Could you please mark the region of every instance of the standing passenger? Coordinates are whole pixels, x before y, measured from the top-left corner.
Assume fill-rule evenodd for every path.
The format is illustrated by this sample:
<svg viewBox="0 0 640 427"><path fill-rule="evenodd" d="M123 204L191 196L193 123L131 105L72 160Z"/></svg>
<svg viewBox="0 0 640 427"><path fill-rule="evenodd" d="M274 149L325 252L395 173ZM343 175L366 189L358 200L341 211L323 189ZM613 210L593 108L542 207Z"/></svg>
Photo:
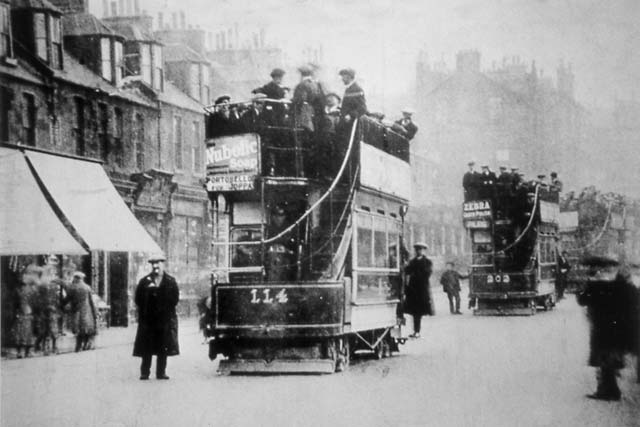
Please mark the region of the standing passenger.
<svg viewBox="0 0 640 427"><path fill-rule="evenodd" d="M148 259L153 271L141 279L136 287L135 302L138 309L138 327L134 345L133 356L142 358L140 369L140 380L148 380L152 361L152 356L156 354L156 379L169 380L166 374L167 356L179 355L178 330L178 322L176 309L179 299L179 290L175 278L164 272L162 264L165 260L164 256L155 256Z"/></svg>
<svg viewBox="0 0 640 427"><path fill-rule="evenodd" d="M413 316L414 326L414 332L411 337L416 338L420 338L421 322L422 315L434 315L435 313L432 300L429 279L432 272L432 262L426 256L427 244L419 242L414 245L416 255L408 264L405 268L405 274L409 274L410 278L406 290L406 297L405 312Z"/></svg>
<svg viewBox="0 0 640 427"><path fill-rule="evenodd" d="M268 83L261 87L257 88L252 91L253 94L264 94L268 99L272 99L277 100L285 98L286 93L286 89L282 86L282 82L285 71L279 68L272 69L270 76L272 77L272 81Z"/></svg>
<svg viewBox="0 0 640 427"><path fill-rule="evenodd" d="M468 164L469 170L464 174L463 178L464 200L467 201L474 200L477 196L477 189L479 178L479 174L474 170L475 162L471 160Z"/></svg>
<svg viewBox="0 0 640 427"><path fill-rule="evenodd" d="M319 127L321 119L324 114L325 98L321 85L313 79L313 72L311 68L307 66L302 66L298 69L302 79L294 89L292 101L295 110L296 118L296 125L312 132Z"/></svg>
<svg viewBox="0 0 640 427"><path fill-rule="evenodd" d="M339 71L339 73L345 86L345 91L343 97L341 108L341 121L347 124L351 124L354 119L358 118L366 113L367 109L364 91L355 81L355 70L348 68Z"/></svg>

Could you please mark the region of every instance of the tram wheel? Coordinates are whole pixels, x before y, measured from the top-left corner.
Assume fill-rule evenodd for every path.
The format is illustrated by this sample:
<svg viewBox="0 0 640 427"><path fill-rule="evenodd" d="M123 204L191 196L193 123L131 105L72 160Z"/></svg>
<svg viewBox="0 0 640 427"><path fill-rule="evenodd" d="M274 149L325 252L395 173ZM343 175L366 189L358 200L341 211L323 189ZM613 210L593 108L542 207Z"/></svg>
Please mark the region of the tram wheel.
<svg viewBox="0 0 640 427"><path fill-rule="evenodd" d="M547 296L544 302L544 309L545 311L549 311L552 310L553 306L553 301L551 295Z"/></svg>
<svg viewBox="0 0 640 427"><path fill-rule="evenodd" d="M532 315L535 315L537 311L537 303L535 298L532 298L529 303Z"/></svg>

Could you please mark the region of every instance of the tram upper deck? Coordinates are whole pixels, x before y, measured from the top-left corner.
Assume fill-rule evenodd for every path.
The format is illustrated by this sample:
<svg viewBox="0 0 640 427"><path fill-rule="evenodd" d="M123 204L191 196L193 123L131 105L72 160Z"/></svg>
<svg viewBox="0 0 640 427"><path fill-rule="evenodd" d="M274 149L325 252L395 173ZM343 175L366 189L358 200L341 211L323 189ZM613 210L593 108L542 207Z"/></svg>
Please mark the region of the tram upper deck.
<svg viewBox="0 0 640 427"><path fill-rule="evenodd" d="M290 100L259 99L247 102L215 105L207 108L206 128L207 146L207 163L217 167L209 167L209 177L234 171L254 169L256 176L298 178L330 178L334 176L346 152L352 132L351 125L342 124L338 115L328 114L316 119L316 125L313 131L301 126ZM409 141L374 117L364 116L359 119L354 142L363 142L406 163L410 161ZM215 189L220 192L231 191L249 186L241 181L225 183L227 179L219 175ZM351 153L355 159L360 148L356 145Z"/></svg>

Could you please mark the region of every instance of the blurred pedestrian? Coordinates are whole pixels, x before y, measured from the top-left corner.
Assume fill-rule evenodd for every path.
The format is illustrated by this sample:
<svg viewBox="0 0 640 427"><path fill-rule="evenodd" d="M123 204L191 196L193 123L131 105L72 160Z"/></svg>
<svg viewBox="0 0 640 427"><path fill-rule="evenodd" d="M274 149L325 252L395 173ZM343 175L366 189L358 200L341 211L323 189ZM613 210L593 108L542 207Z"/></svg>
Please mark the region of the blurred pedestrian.
<svg viewBox="0 0 640 427"><path fill-rule="evenodd" d="M446 270L442 274L440 281L443 287L444 292L447 294L449 302L450 314L462 314L460 310L460 293L461 289L460 284L460 279L463 279L469 276L464 276L454 269L454 262L450 261L446 263ZM454 307L454 300L455 302L455 310Z"/></svg>
<svg viewBox="0 0 640 427"><path fill-rule="evenodd" d="M414 333L409 337L420 338L421 322L422 315L434 315L435 311L433 305L429 281L432 270L432 262L426 256L426 252L428 248L425 243L418 242L413 246L416 252L416 256L410 260L404 270L405 274L410 276L408 284L405 291L406 297L405 308L405 312L412 315L414 323Z"/></svg>
<svg viewBox="0 0 640 427"><path fill-rule="evenodd" d="M142 358L140 369L140 380L148 380L152 361L152 356L156 354L156 379L168 380L166 373L167 357L179 355L178 330L178 322L176 309L179 299L179 290L176 280L164 271L163 264L165 260L164 256L152 256L149 260L152 269L151 273L143 277L137 285L135 296L135 302L138 309L138 327L134 345L133 356Z"/></svg>
<svg viewBox="0 0 640 427"><path fill-rule="evenodd" d="M92 293L92 289L84 280L86 276L81 271L73 272L72 281L68 288L67 295L64 305L70 304L71 330L76 336L76 342L75 351L88 350L95 335L97 335L97 311L93 301Z"/></svg>
<svg viewBox="0 0 640 427"><path fill-rule="evenodd" d="M42 269L34 264L30 264L25 269L22 275L21 281L15 295L15 318L12 327L12 333L13 341L16 351L17 358L30 357L30 352L31 348L34 344L34 325L33 306L35 298L35 294L42 274Z"/></svg>
<svg viewBox="0 0 640 427"><path fill-rule="evenodd" d="M62 307L66 292L63 280L55 276L50 276L43 279L38 287L37 300L38 309L36 313L37 332L36 349L41 348L45 355L49 354L49 348L47 344L50 339L51 344L51 351L57 355L57 338L61 335L60 320L62 316Z"/></svg>
<svg viewBox="0 0 640 427"><path fill-rule="evenodd" d="M590 346L589 365L597 368L597 388L595 393L586 396L596 400L616 401L621 399L621 392L617 383L618 371L626 366L624 357L626 353L638 353L638 332L640 320L638 304L638 292L632 282L629 271L626 267L622 267L613 280L587 280L585 290L578 295L578 303L587 307L587 314L590 324Z"/></svg>

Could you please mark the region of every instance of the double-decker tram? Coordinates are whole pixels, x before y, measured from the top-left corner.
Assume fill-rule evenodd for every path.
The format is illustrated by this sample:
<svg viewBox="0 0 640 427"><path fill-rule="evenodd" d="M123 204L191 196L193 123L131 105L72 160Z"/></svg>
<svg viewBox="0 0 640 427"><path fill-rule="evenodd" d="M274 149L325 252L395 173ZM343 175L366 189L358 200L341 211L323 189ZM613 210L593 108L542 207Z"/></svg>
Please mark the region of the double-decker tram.
<svg viewBox="0 0 640 427"><path fill-rule="evenodd" d="M215 105L209 108L207 116L207 189L213 203L214 219L213 243L216 255L208 332L210 359L224 356L219 365L220 373L263 372L294 372L327 373L345 369L355 351L368 350L378 357L390 355L403 340L396 312L401 286L399 250L411 185L408 141L377 120L364 116L349 124L317 121L314 131L299 126L288 101L260 99L248 103Z"/></svg>
<svg viewBox="0 0 640 427"><path fill-rule="evenodd" d="M523 183L517 175L512 180L480 181L474 188L469 190L463 206L463 224L470 234L472 247L472 263L469 281L470 288L469 303L475 314L509 314L518 315L535 314L539 305L550 311L556 303L555 278L557 266L557 251L559 207L558 192L544 184L535 182Z"/></svg>

